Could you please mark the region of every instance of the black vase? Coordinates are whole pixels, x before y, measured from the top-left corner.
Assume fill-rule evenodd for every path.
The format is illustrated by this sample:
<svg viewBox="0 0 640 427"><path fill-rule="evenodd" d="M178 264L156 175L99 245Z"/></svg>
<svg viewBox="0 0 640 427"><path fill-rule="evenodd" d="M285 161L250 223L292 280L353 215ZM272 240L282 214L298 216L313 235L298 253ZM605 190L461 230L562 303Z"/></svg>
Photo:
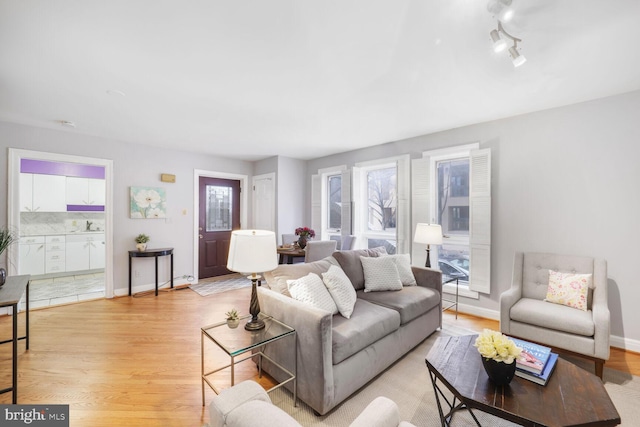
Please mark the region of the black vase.
<svg viewBox="0 0 640 427"><path fill-rule="evenodd" d="M505 385L509 384L515 375L516 367L515 361L509 364L503 362L499 362L492 359L488 359L481 356L482 360L483 366L490 380L496 385Z"/></svg>
<svg viewBox="0 0 640 427"><path fill-rule="evenodd" d="M307 238L303 236L300 236L298 240L298 246L302 249L304 249L306 247L307 243Z"/></svg>
<svg viewBox="0 0 640 427"><path fill-rule="evenodd" d="M0 287L4 285L6 280L7 274L6 276L6 271L4 268L0 268Z"/></svg>

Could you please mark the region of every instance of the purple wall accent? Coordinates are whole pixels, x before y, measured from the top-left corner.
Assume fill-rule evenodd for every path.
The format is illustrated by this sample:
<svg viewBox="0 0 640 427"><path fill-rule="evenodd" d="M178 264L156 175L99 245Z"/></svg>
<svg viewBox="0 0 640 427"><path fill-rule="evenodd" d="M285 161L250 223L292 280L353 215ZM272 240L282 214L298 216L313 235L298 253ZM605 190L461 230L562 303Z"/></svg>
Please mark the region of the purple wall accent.
<svg viewBox="0 0 640 427"><path fill-rule="evenodd" d="M104 211L104 205L67 205L67 211Z"/></svg>
<svg viewBox="0 0 640 427"><path fill-rule="evenodd" d="M105 179L105 169L103 166L99 166L71 163L56 162L50 161L27 159L22 158L21 163L20 172L25 173L31 173L53 175L58 175L76 177L80 177L100 179Z"/></svg>

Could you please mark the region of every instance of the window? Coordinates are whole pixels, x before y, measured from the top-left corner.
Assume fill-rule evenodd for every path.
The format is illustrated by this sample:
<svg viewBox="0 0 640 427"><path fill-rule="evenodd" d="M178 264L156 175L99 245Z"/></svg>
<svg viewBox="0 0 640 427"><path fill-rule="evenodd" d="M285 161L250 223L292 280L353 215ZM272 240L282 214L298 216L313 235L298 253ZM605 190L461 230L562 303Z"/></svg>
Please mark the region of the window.
<svg viewBox="0 0 640 427"><path fill-rule="evenodd" d="M311 227L316 230L317 238L337 240L340 249L341 234L351 234L351 185L350 174L345 165L318 170L318 174L312 175L312 200Z"/></svg>
<svg viewBox="0 0 640 427"><path fill-rule="evenodd" d="M408 209L403 209L403 199L402 194L408 194L408 156L401 157L358 164L354 169L355 231L360 247L372 248L382 246L391 254L400 253L406 253L408 249L403 247L409 241L405 235L408 230Z"/></svg>
<svg viewBox="0 0 640 427"><path fill-rule="evenodd" d="M477 143L469 145L425 152L422 159L413 159L412 174L412 199L413 227L417 222L437 223L441 225L444 237L443 244L432 249L432 259L436 258L445 278L458 277L462 296L478 297L476 292L490 293L490 229L491 217L490 178L490 149L479 150ZM413 249L413 265L421 265L425 257L424 248L414 244ZM445 285L445 292L449 291Z"/></svg>

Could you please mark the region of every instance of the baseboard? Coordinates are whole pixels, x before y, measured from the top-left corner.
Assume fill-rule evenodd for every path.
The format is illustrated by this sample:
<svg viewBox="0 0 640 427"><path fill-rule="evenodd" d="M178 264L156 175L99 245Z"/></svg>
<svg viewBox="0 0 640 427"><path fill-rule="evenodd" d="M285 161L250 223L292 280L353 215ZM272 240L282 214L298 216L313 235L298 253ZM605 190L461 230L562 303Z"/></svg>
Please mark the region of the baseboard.
<svg viewBox="0 0 640 427"><path fill-rule="evenodd" d="M155 292L155 283L148 283L150 284L136 285L132 287L132 295L142 293ZM128 287L126 288L119 288L114 290L114 296L117 297L128 296ZM189 287L192 283L178 283L174 281L174 290L183 289ZM166 283L167 284L159 284L159 292L163 292L171 289L170 284Z"/></svg>
<svg viewBox="0 0 640 427"><path fill-rule="evenodd" d="M475 316L489 319L499 321L500 319L499 311L487 309L466 304L459 304L459 312ZM630 339L618 336L611 335L610 342L611 347L617 348L629 351L640 353L640 340Z"/></svg>

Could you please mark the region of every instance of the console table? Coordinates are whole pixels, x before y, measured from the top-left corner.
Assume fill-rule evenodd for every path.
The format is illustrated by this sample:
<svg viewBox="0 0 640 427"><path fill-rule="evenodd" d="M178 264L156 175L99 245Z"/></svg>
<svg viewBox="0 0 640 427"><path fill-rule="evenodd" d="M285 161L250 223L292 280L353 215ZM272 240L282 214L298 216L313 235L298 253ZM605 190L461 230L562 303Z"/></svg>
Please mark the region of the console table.
<svg viewBox="0 0 640 427"><path fill-rule="evenodd" d="M12 359L12 387L7 388L0 390L0 394L6 393L12 390L12 403L17 404L17 382L18 378L17 365L18 357L17 352L18 340L25 340L27 351L29 348L29 285L30 275L22 275L18 276L8 276L5 283L0 289L0 307L12 307L13 326L12 329L12 339L0 341L0 345L11 342L13 344ZM18 337L18 309L19 302L26 290L26 313L25 317L26 325L26 331L24 337Z"/></svg>
<svg viewBox="0 0 640 427"><path fill-rule="evenodd" d="M142 251L133 250L129 251L129 296L132 295L132 258L149 257L155 257L155 295L158 296L158 257L163 256L170 256L171 273L171 288L175 287L173 278L174 272L173 248L159 248L155 249L149 249Z"/></svg>

